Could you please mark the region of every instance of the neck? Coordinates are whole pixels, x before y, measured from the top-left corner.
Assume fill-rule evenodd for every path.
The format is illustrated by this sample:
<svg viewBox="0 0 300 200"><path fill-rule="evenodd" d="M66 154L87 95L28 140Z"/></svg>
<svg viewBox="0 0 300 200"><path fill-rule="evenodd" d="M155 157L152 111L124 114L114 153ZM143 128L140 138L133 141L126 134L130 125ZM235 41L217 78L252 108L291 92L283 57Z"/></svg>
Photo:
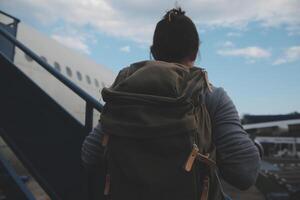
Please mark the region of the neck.
<svg viewBox="0 0 300 200"><path fill-rule="evenodd" d="M179 63L182 64L187 67L190 68L194 66L194 61L186 60L184 60Z"/></svg>

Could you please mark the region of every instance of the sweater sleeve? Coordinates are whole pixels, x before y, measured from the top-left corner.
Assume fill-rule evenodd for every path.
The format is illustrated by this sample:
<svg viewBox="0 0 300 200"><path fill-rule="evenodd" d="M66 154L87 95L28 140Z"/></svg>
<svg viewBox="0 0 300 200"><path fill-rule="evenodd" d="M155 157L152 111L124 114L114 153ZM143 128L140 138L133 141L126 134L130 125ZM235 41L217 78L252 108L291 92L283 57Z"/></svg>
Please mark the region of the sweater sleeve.
<svg viewBox="0 0 300 200"><path fill-rule="evenodd" d="M210 114L212 123L212 132L217 151L217 164L221 175L224 180L241 190L247 189L255 183L260 166L260 158L258 150L241 125L238 113L232 101L225 91L221 88L215 88L209 97L208 95L207 103L208 110Z"/></svg>
<svg viewBox="0 0 300 200"><path fill-rule="evenodd" d="M81 152L81 158L84 165L84 166L89 167L98 166L102 164L103 158L104 149L101 143L102 136L103 132L102 134L101 124L99 122L97 125L89 134L85 139L82 145Z"/></svg>

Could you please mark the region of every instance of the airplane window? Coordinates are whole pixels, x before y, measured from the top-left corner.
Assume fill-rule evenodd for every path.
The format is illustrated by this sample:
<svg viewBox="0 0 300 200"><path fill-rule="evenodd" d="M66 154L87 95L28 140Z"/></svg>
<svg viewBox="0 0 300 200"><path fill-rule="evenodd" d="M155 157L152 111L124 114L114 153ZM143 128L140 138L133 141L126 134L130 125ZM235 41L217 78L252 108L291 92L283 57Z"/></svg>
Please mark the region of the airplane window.
<svg viewBox="0 0 300 200"><path fill-rule="evenodd" d="M91 80L89 76L87 75L86 74L86 79L89 85L90 83L91 85Z"/></svg>
<svg viewBox="0 0 300 200"><path fill-rule="evenodd" d="M72 77L72 71L71 70L67 65L66 70L68 76Z"/></svg>
<svg viewBox="0 0 300 200"><path fill-rule="evenodd" d="M97 79L94 79L96 87L99 87L99 83Z"/></svg>
<svg viewBox="0 0 300 200"><path fill-rule="evenodd" d="M61 70L61 68L58 62L54 62L54 68L58 71L60 72Z"/></svg>
<svg viewBox="0 0 300 200"><path fill-rule="evenodd" d="M47 62L47 60L44 56L40 56L41 59L45 62Z"/></svg>
<svg viewBox="0 0 300 200"><path fill-rule="evenodd" d="M30 55L25 54L24 55L26 60L30 62L34 60L29 56Z"/></svg>
<svg viewBox="0 0 300 200"><path fill-rule="evenodd" d="M82 80L82 76L80 72L78 70L77 72L77 76L78 80L82 81L80 80Z"/></svg>

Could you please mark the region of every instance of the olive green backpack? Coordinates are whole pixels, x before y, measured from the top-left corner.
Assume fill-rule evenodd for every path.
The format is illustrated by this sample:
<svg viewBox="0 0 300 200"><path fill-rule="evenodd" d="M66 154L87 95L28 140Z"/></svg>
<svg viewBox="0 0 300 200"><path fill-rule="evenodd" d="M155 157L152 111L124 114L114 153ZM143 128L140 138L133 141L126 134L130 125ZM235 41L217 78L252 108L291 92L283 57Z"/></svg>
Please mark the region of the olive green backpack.
<svg viewBox="0 0 300 200"><path fill-rule="evenodd" d="M224 198L217 172L216 163L216 152L212 139L210 118L205 105L205 96L210 89L206 73L202 68L187 68L183 65L156 61L145 61L134 64L120 72L114 84L109 88L103 89L102 94L105 104L100 120L105 135L102 142L106 149L106 172L104 193L108 199L117 200L201 200L217 200Z"/></svg>

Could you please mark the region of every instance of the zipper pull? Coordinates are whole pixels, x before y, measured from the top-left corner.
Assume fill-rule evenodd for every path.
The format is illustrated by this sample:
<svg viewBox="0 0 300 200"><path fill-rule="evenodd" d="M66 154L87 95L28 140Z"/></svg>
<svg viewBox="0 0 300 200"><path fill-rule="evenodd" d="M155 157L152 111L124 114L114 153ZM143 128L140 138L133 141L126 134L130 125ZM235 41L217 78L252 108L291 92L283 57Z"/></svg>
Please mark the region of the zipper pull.
<svg viewBox="0 0 300 200"><path fill-rule="evenodd" d="M193 147L191 152L185 164L185 168L184 166L185 171L190 172L193 166L193 164L198 154L199 150L199 149L196 144L193 144Z"/></svg>

